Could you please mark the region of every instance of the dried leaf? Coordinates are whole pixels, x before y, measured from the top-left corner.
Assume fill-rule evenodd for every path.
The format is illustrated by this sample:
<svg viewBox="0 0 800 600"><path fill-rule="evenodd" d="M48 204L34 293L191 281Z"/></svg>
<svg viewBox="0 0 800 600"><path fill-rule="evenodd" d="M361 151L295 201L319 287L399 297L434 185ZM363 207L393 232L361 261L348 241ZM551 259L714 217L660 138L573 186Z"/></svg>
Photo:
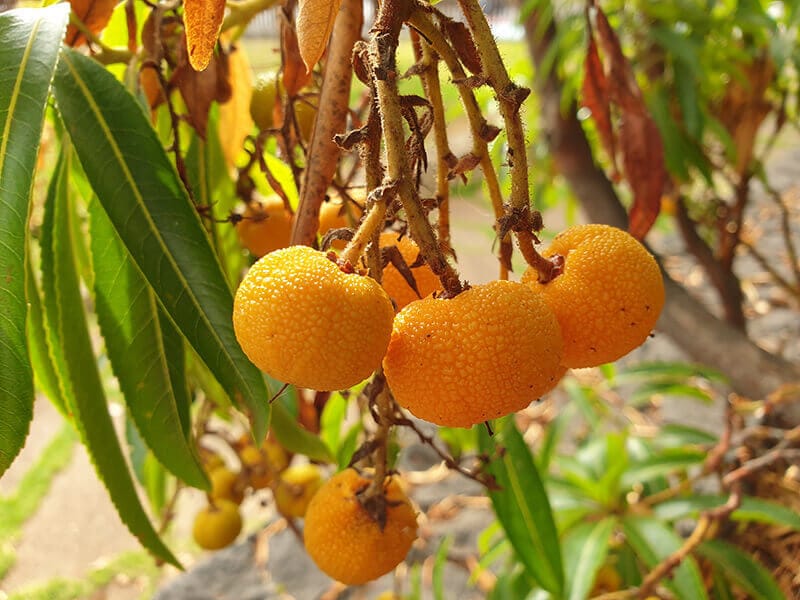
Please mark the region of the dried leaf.
<svg viewBox="0 0 800 600"><path fill-rule="evenodd" d="M299 0L296 24L299 49L307 71L310 72L322 56L327 46L340 5L342 0Z"/></svg>
<svg viewBox="0 0 800 600"><path fill-rule="evenodd" d="M456 51L461 61L468 70L475 75L481 75L483 70L480 58L471 33L464 23L448 19L443 22L443 28L453 47Z"/></svg>
<svg viewBox="0 0 800 600"><path fill-rule="evenodd" d="M253 88L251 69L247 55L243 47L239 46L232 50L228 56L231 92L230 100L220 106L220 131L225 133L220 136L223 154L229 166L234 166L237 157L242 149L244 140L254 126L249 109Z"/></svg>
<svg viewBox="0 0 800 600"><path fill-rule="evenodd" d="M118 0L70 0L72 11L77 18L84 24L89 31L96 35L100 33L108 23ZM70 24L67 29L65 39L65 43L76 48L87 41L84 35L75 25Z"/></svg>
<svg viewBox="0 0 800 600"><path fill-rule="evenodd" d="M287 95L291 98L295 97L311 80L311 72L307 70L300 53L297 34L294 28L288 23L284 23L282 27L282 58L283 86Z"/></svg>
<svg viewBox="0 0 800 600"><path fill-rule="evenodd" d="M601 141L612 162L612 176L614 180L618 179L618 170L616 156L616 143L611 121L611 109L608 84L598 52L594 37L590 36L585 63L584 77L582 89L582 104L591 111L592 117L595 122Z"/></svg>
<svg viewBox="0 0 800 600"><path fill-rule="evenodd" d="M660 133L652 118L645 112L626 114L620 127L619 138L622 151L623 164L626 178L633 192L634 200L629 213L629 232L639 240L643 239L652 226L660 211L662 194L667 176L664 160L663 146Z"/></svg>
<svg viewBox="0 0 800 600"><path fill-rule="evenodd" d="M184 24L186 33L189 61L193 69L197 71L203 71L208 67L211 61L216 43L219 36L224 15L225 5L225 0L184 0Z"/></svg>

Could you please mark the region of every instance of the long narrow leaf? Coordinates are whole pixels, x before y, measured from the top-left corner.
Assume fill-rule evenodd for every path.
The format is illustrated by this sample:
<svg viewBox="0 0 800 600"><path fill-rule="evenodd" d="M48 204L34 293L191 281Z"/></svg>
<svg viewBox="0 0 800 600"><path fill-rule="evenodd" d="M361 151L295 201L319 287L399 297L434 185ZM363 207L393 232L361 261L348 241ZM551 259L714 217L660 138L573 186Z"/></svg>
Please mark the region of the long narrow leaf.
<svg viewBox="0 0 800 600"><path fill-rule="evenodd" d="M640 558L649 568L653 568L659 562L674 552L681 546L682 540L669 526L656 519L636 516L623 518L623 529L628 542ZM667 587L671 589L680 600L702 600L708 598L699 569L695 560L690 555L673 571L672 579L664 582Z"/></svg>
<svg viewBox="0 0 800 600"><path fill-rule="evenodd" d="M741 506L731 514L731 519L735 521L757 522L788 527L800 532L800 515L783 505L758 498L745 497L742 501ZM657 505L653 509L653 515L660 519L671 521L695 515L701 511L712 509L722 506L727 500L725 496L711 495L707 496L694 496L666 501Z"/></svg>
<svg viewBox="0 0 800 600"><path fill-rule="evenodd" d="M489 492L494 509L519 559L525 566L527 572L541 587L551 592L557 597L561 596L564 586L564 580L560 545L549 501L531 453L512 419L497 420L497 431L492 438L484 428L479 428L479 446L482 453L491 456L497 456L498 446L505 450L489 464L488 470L496 479L502 490Z"/></svg>
<svg viewBox="0 0 800 600"><path fill-rule="evenodd" d="M94 464L99 477L106 487L121 519L142 544L156 556L176 566L181 565L159 538L141 504L122 451L108 409L89 334L74 256L70 220L74 217L66 184L70 151L66 150L61 156L46 201L43 241L50 243L42 246L42 261L43 279L53 283L45 289L53 295L45 295L44 301L54 319L53 324L63 357L59 372L60 384L76 426Z"/></svg>
<svg viewBox="0 0 800 600"><path fill-rule="evenodd" d="M26 317L26 258L29 202L48 94L69 14L69 6L57 5L46 9L11 10L0 15L0 152L0 274L2 281L0 288L0 389L0 476L4 473L24 445L33 413L33 375L28 353Z"/></svg>
<svg viewBox="0 0 800 600"><path fill-rule="evenodd" d="M124 396L130 414L140 434L157 459L176 476L192 486L208 489L209 484L197 456L187 441L173 389L173 384L155 298L147 283L130 259L102 207L95 199L89 206L91 250L94 278L95 306L110 362Z"/></svg>
<svg viewBox="0 0 800 600"><path fill-rule="evenodd" d="M756 600L785 600L785 596L768 570L746 553L739 549L721 540L709 540L699 545L698 552L720 570L733 582L747 593L747 597Z"/></svg>
<svg viewBox="0 0 800 600"><path fill-rule="evenodd" d="M608 550L608 543L615 524L615 519L610 516L600 521L583 523L570 531L563 541L564 559L566 572L571 574L566 583L566 597L570 600L582 600L588 597L593 585L597 573L605 560Z"/></svg>
<svg viewBox="0 0 800 600"><path fill-rule="evenodd" d="M144 112L131 94L108 72L96 62L69 49L62 52L54 83L54 90L59 109L72 138L86 175L124 245L170 317L225 389L231 399L238 404L244 404L251 420L256 438L263 439L269 424L268 394L262 375L248 360L235 339L231 320L233 297L219 262L210 244L199 217Z"/></svg>

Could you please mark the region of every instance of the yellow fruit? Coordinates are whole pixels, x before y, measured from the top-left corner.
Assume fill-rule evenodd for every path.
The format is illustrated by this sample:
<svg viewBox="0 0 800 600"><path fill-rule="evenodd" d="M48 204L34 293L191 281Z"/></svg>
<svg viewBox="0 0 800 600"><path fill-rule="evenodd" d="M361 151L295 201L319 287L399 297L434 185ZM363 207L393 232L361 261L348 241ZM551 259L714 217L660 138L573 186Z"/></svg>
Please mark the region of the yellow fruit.
<svg viewBox="0 0 800 600"><path fill-rule="evenodd" d="M254 264L237 290L234 303L233 322L236 336L243 350L254 364L279 381L322 391L348 388L367 378L380 364L389 341L394 313L391 302L385 292L373 279L354 273L345 273L324 253L305 246L294 246L269 253Z"/></svg>
<svg viewBox="0 0 800 600"><path fill-rule="evenodd" d="M271 433L265 439L261 446L261 451L268 461L274 472L280 472L287 468L290 461L290 457L286 450Z"/></svg>
<svg viewBox="0 0 800 600"><path fill-rule="evenodd" d="M274 116L276 108L276 103L280 102L278 78L276 73L267 73L259 76L255 84L251 98L250 109L251 117L256 125L261 130L274 128L276 121Z"/></svg>
<svg viewBox="0 0 800 600"><path fill-rule="evenodd" d="M275 489L275 501L279 512L286 516L297 518L304 517L310 502L323 483L322 476L319 468L311 464L304 464L290 467L282 473Z"/></svg>
<svg viewBox="0 0 800 600"><path fill-rule="evenodd" d="M411 269L419 294L415 292L395 266L390 263L384 267L381 284L394 301L398 311L411 302L427 296L434 292L442 289L439 279L425 263ZM406 235L399 239L399 234L394 232L383 232L380 237L380 247L396 246L409 268L416 262L420 252L419 247Z"/></svg>
<svg viewBox="0 0 800 600"><path fill-rule="evenodd" d="M256 257L260 257L279 248L283 248L289 245L292 226L293 216L286 208L281 198L277 196L266 197L261 201L254 201L249 204L242 215L242 220L235 225L241 243Z"/></svg>
<svg viewBox="0 0 800 600"><path fill-rule="evenodd" d="M404 559L416 537L417 525L415 512L408 499L393 477L385 487L386 495L386 520L383 528L363 506L358 495L369 486L370 480L351 469L346 469L333 477L321 487L310 503L305 519L304 538L306 550L319 568L333 578L346 584L357 585L373 580L391 571Z"/></svg>
<svg viewBox="0 0 800 600"><path fill-rule="evenodd" d="M208 550L214 550L226 547L234 541L242 529L242 521L238 505L230 500L222 499L215 499L213 505L208 505L196 515L193 526L193 537L196 543L201 547Z"/></svg>
<svg viewBox="0 0 800 600"><path fill-rule="evenodd" d="M269 487L272 481L272 469L267 463L267 459L263 452L254 446L248 445L241 450L239 455L243 466L243 470L246 474L249 485L254 489L263 489Z"/></svg>
<svg viewBox="0 0 800 600"><path fill-rule="evenodd" d="M603 565L597 572L590 596L594 596L617 591L622 587L622 579L620 575L614 567L609 565Z"/></svg>
<svg viewBox="0 0 800 600"><path fill-rule="evenodd" d="M295 116L300 136L304 143L310 142L317 113L317 108L309 102L315 102L315 99L301 99L294 103Z"/></svg>
<svg viewBox="0 0 800 600"><path fill-rule="evenodd" d="M243 491L239 483L239 476L226 467L222 466L216 468L210 472L209 477L212 487L211 496L214 500L221 499L226 499L232 501L237 504L241 503L243 499Z"/></svg>
<svg viewBox="0 0 800 600"><path fill-rule="evenodd" d="M552 245L543 253L547 258L558 254L565 258L563 273L547 284L538 284L536 272L530 268L523 274L522 281L530 284L535 291L541 293L556 315L561 327L564 344L563 364L570 368L590 367L617 360L644 342L654 327L664 303L664 286L661 272L655 260L645 247L626 232L606 225L591 224L569 228L554 238Z"/></svg>
<svg viewBox="0 0 800 600"><path fill-rule="evenodd" d="M508 281L495 281L468 289L452 299L428 298L411 303L396 316L391 340L383 363L386 379L397 401L419 418L444 426L467 427L520 410L556 385L566 370L560 365L562 345L558 322L544 300L526 285Z"/></svg>

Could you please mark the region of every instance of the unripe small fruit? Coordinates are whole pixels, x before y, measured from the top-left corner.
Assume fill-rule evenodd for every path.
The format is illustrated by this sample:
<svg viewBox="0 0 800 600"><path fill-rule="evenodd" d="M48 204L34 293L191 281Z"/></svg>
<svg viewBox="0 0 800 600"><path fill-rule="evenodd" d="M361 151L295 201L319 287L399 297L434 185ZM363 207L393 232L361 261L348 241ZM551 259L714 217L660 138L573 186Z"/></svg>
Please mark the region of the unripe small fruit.
<svg viewBox="0 0 800 600"><path fill-rule="evenodd" d="M261 130L270 129L275 126L275 116L276 104L280 103L279 86L277 73L266 73L260 75L257 79L253 89L250 106L250 111L251 117L256 125Z"/></svg>
<svg viewBox="0 0 800 600"><path fill-rule="evenodd" d="M239 476L226 467L222 466L215 469L208 475L212 486L211 496L214 500L221 499L226 499L238 504L242 502L243 498L243 491L239 484Z"/></svg>
<svg viewBox="0 0 800 600"><path fill-rule="evenodd" d="M242 521L238 505L230 500L222 499L216 499L213 504L207 506L196 515L193 526L193 538L200 547L209 550L215 550L223 548L233 543L241 531L242 527Z"/></svg>
<svg viewBox="0 0 800 600"><path fill-rule="evenodd" d="M321 472L317 466L310 464L303 464L289 467L281 474L275 489L275 501L279 512L287 517L301 518L305 516L310 502L323 483Z"/></svg>

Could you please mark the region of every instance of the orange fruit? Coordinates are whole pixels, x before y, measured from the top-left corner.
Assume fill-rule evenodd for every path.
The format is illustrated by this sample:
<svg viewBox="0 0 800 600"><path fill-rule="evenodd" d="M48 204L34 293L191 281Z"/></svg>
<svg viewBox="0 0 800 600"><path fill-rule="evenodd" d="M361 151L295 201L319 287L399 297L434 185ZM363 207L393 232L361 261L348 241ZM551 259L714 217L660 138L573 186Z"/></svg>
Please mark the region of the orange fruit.
<svg viewBox="0 0 800 600"><path fill-rule="evenodd" d="M201 547L208 550L216 550L230 545L238 536L242 528L242 521L238 505L230 500L222 499L216 499L213 504L207 506L196 515L193 525L193 537L196 543Z"/></svg>
<svg viewBox="0 0 800 600"><path fill-rule="evenodd" d="M348 388L364 380L379 367L389 341L394 313L391 302L383 289L372 279L356 273L345 273L324 253L305 246L293 246L267 254L253 265L237 290L234 303L233 320L235 334L244 352L255 365L279 381L321 391Z"/></svg>
<svg viewBox="0 0 800 600"><path fill-rule="evenodd" d="M222 499L229 500L237 504L241 503L243 499L243 491L239 483L239 476L226 467L222 466L214 469L210 472L209 477L212 488L210 496L215 500Z"/></svg>
<svg viewBox="0 0 800 600"><path fill-rule="evenodd" d="M384 487L386 498L386 519L383 528L361 503L360 494L370 485L370 479L349 468L337 474L322 486L311 501L305 518L304 537L306 550L318 567L332 578L349 585L359 585L375 579L391 571L404 559L416 537L417 528L416 513L395 478L390 478Z"/></svg>
<svg viewBox="0 0 800 600"><path fill-rule="evenodd" d="M276 195L267 197L260 201L255 201L248 204L242 216L242 220L235 225L241 243L256 257L260 257L279 248L283 248L289 245L292 227L293 216L286 208L281 198Z"/></svg>
<svg viewBox="0 0 800 600"><path fill-rule="evenodd" d="M279 512L283 515L296 518L301 518L305 516L310 502L323 483L321 470L313 464L303 464L287 468L281 475L275 489L275 501Z"/></svg>
<svg viewBox="0 0 800 600"><path fill-rule="evenodd" d="M427 298L410 303L396 316L391 340L383 363L386 379L398 403L418 417L440 425L456 427L467 427L520 410L556 385L566 371L561 365L562 340L556 318L543 299L524 284L507 281L495 281L468 289L452 299Z"/></svg>
<svg viewBox="0 0 800 600"><path fill-rule="evenodd" d="M607 225L591 224L569 228L557 236L543 255L548 258L558 254L565 258L563 273L544 285L537 282L537 273L530 267L521 278L543 296L556 315L561 327L564 344L563 364L570 368L590 367L617 360L644 342L655 326L664 303L665 295L662 274L655 260L645 247L625 231Z"/></svg>
<svg viewBox="0 0 800 600"><path fill-rule="evenodd" d="M438 278L426 263L412 268L411 269L419 294L419 296L408 283L397 268L389 262L383 270L381 284L395 303L398 311L411 302L427 296L434 292L442 289ZM401 239L397 232L385 232L380 235L380 247L396 246L409 268L417 261L420 253L419 247L405 234Z"/></svg>

